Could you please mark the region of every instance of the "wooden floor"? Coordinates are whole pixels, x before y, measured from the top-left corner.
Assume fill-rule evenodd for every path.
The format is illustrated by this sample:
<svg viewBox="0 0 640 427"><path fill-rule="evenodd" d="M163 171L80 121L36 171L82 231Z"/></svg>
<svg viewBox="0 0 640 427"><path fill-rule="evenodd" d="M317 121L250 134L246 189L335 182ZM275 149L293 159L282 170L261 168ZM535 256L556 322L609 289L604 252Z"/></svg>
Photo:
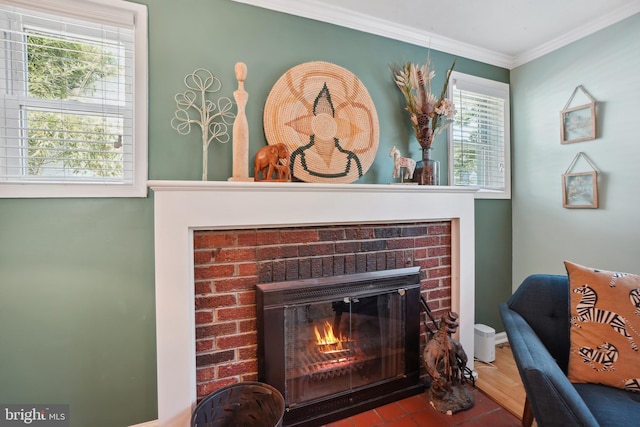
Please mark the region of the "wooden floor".
<svg viewBox="0 0 640 427"><path fill-rule="evenodd" d="M498 344L495 352L496 360L491 363L486 363L475 360L475 369L479 375L476 381L476 386L512 414L521 419L522 417L525 399L525 394L523 386L512 355L511 349L508 343Z"/></svg>

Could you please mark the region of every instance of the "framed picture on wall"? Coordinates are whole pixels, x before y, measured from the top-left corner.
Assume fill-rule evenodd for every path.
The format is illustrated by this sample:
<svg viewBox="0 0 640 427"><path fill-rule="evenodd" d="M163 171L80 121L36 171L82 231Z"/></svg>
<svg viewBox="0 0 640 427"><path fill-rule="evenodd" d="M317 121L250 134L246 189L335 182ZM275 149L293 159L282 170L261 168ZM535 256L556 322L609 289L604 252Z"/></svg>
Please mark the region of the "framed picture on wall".
<svg viewBox="0 0 640 427"><path fill-rule="evenodd" d="M591 172L569 173L562 174L563 203L563 207L568 208L598 208L597 171L589 171Z"/></svg>
<svg viewBox="0 0 640 427"><path fill-rule="evenodd" d="M561 111L561 143L564 144L596 139L596 114L595 103L592 103L567 109Z"/></svg>

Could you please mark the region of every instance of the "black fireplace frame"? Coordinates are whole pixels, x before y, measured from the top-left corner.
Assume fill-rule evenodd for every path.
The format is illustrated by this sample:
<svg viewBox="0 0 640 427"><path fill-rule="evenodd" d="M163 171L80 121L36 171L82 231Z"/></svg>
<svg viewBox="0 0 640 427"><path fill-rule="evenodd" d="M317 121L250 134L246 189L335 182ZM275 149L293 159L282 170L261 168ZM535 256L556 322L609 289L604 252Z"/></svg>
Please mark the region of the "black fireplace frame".
<svg viewBox="0 0 640 427"><path fill-rule="evenodd" d="M404 374L379 383L362 387L286 408L283 425L312 427L321 425L354 415L358 413L420 393L424 390L424 385L420 380L420 267L409 267L397 269L318 278L260 284L256 288L258 343L258 370L259 380L273 386L285 396L285 353L284 314L286 305L308 303L327 296L330 292L331 298L360 297L378 294L387 291L402 290L406 292L405 305L406 314L405 335L405 370ZM282 327L265 327L265 323ZM268 342L269 351L265 350Z"/></svg>

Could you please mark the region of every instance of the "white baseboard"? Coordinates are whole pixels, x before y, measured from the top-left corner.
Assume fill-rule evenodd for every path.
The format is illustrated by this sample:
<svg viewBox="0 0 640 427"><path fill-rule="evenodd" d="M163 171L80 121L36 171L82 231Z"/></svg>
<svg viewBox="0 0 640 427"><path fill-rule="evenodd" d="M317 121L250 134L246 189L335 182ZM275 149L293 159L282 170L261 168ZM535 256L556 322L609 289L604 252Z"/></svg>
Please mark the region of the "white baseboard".
<svg viewBox="0 0 640 427"><path fill-rule="evenodd" d="M159 427L158 420L152 420L150 421L134 425L128 426L131 427Z"/></svg>
<svg viewBox="0 0 640 427"><path fill-rule="evenodd" d="M495 345L507 343L508 342L508 338L507 337L506 332L500 332L495 334Z"/></svg>

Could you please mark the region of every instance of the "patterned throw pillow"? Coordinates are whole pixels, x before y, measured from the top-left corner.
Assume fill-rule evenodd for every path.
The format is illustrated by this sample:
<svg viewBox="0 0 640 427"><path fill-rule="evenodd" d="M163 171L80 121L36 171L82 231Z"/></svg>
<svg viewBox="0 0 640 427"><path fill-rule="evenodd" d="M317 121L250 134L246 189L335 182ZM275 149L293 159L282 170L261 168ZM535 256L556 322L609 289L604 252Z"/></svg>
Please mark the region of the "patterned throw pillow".
<svg viewBox="0 0 640 427"><path fill-rule="evenodd" d="M640 352L638 348L640 344L640 275L593 269L565 261L565 265L569 277L571 326L570 331L571 346L569 358L568 378L575 383L599 383L631 391L640 392Z"/></svg>

